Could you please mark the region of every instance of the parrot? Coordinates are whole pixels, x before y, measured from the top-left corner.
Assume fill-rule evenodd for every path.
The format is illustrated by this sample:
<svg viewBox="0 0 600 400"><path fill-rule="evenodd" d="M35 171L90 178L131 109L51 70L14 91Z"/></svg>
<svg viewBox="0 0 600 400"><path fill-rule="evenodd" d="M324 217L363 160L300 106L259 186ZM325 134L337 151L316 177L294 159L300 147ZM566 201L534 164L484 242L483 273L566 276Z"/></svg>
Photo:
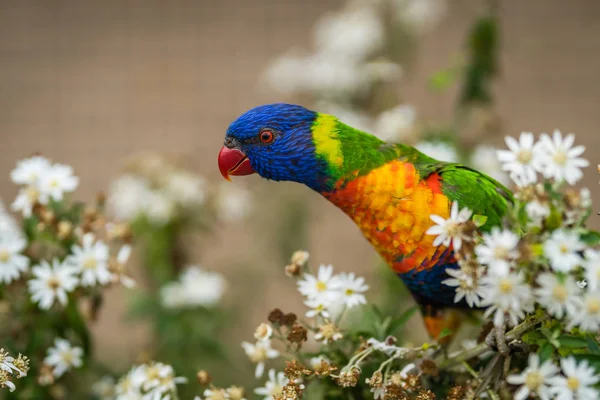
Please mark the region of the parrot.
<svg viewBox="0 0 600 400"><path fill-rule="evenodd" d="M421 310L427 332L434 339L458 328L468 306L465 301L454 302L455 288L442 283L448 277L446 270L460 268L452 244L434 246L435 237L425 232L435 224L430 217L434 215L447 219L450 215L453 201L486 219L480 230L486 232L500 225L509 205L512 201L512 193L500 183L483 173L461 164L438 161L405 144L386 142L373 135L347 125L332 115L316 112L299 105L280 103L262 105L251 109L234 120L227 129L223 146L218 155L218 166L223 177L250 175L255 173L269 180L298 182L317 192L351 218L385 262L404 283Z"/></svg>

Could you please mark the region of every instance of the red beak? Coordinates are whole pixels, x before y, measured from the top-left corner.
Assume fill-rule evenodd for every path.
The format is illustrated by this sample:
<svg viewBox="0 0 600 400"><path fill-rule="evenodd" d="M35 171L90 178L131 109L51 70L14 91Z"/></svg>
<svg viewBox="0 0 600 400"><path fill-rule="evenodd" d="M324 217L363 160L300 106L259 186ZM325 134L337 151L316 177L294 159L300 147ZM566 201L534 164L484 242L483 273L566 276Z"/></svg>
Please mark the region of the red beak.
<svg viewBox="0 0 600 400"><path fill-rule="evenodd" d="M230 175L249 175L255 173L254 169L252 168L249 160L245 153L237 149L231 149L225 146L219 151L218 160L219 169L224 178L231 182Z"/></svg>

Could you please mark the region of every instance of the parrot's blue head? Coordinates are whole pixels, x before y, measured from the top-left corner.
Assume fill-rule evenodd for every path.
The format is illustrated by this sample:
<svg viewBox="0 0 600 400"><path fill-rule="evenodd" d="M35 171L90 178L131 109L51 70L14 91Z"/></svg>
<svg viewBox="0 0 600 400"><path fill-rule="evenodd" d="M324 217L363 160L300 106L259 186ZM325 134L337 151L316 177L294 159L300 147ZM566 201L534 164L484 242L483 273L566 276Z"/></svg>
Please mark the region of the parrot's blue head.
<svg viewBox="0 0 600 400"><path fill-rule="evenodd" d="M318 188L321 173L324 169L324 161L317 157L313 139L312 128L316 118L319 114L298 105L276 103L260 106L252 109L243 114L229 126L218 160L220 171L227 180L230 175L247 175L255 172L265 178L275 180L293 181L305 184L314 189Z"/></svg>

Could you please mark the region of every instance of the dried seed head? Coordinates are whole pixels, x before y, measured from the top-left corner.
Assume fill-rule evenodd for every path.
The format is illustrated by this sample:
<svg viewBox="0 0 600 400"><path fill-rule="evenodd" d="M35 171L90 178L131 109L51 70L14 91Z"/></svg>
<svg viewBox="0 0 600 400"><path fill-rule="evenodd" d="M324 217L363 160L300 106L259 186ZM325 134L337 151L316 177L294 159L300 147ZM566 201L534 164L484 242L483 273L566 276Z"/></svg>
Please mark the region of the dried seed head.
<svg viewBox="0 0 600 400"><path fill-rule="evenodd" d="M304 367L295 359L290 361L286 361L286 366L284 370L284 375L291 381L295 382L300 380L303 376L312 374L311 370Z"/></svg>
<svg viewBox="0 0 600 400"><path fill-rule="evenodd" d="M329 375L337 370L337 367L333 366L326 361L325 360L321 360L320 364L316 367L314 369L315 375L319 377L324 377L329 376Z"/></svg>
<svg viewBox="0 0 600 400"><path fill-rule="evenodd" d="M404 382L409 389L414 390L419 389L421 385L421 382L419 378L419 375L413 374L409 374L404 380Z"/></svg>
<svg viewBox="0 0 600 400"><path fill-rule="evenodd" d="M71 222L63 220L58 223L57 230L57 234L60 239L63 240L70 236L73 230L73 226Z"/></svg>
<svg viewBox="0 0 600 400"><path fill-rule="evenodd" d="M282 394L274 396L274 400L294 400L301 399L303 395L304 390L304 386L294 382L290 382L283 387Z"/></svg>
<svg viewBox="0 0 600 400"><path fill-rule="evenodd" d="M292 265L293 264L299 267L303 267L307 262L309 258L309 253L306 251L302 250L298 250L293 253L290 261Z"/></svg>
<svg viewBox="0 0 600 400"><path fill-rule="evenodd" d="M408 398L405 392L401 386L397 384L388 384L385 391L384 400L407 400Z"/></svg>
<svg viewBox="0 0 600 400"><path fill-rule="evenodd" d="M450 389L448 393L447 398L449 400L463 400L465 396L466 392L466 390L464 386L455 386Z"/></svg>
<svg viewBox="0 0 600 400"><path fill-rule="evenodd" d="M285 314L282 320L282 324L288 326L288 327L292 327L295 323L297 321L297 317L296 314L292 313L289 313Z"/></svg>
<svg viewBox="0 0 600 400"><path fill-rule="evenodd" d="M428 389L424 389L420 391L419 392L415 399L418 400L435 400L436 398L435 394L429 390Z"/></svg>
<svg viewBox="0 0 600 400"><path fill-rule="evenodd" d="M285 274L290 277L299 277L301 274L301 267L297 264L290 264L285 266Z"/></svg>
<svg viewBox="0 0 600 400"><path fill-rule="evenodd" d="M207 385L211 383L212 379L212 378L208 372L204 370L199 370L196 375L198 383L201 385Z"/></svg>
<svg viewBox="0 0 600 400"><path fill-rule="evenodd" d="M278 308L276 308L269 313L268 317L268 321L274 324L283 325L283 321L285 317L285 314Z"/></svg>
<svg viewBox="0 0 600 400"><path fill-rule="evenodd" d="M383 375L381 371L377 370L373 374L371 378L366 378L366 382L370 387L375 388L382 388L383 386L384 381L383 379Z"/></svg>
<svg viewBox="0 0 600 400"><path fill-rule="evenodd" d="M228 397L229 400L243 400L245 395L244 390L242 387L235 386L231 386L226 390Z"/></svg>
<svg viewBox="0 0 600 400"><path fill-rule="evenodd" d="M286 339L291 343L296 344L299 348L303 343L307 341L307 333L308 333L307 329L300 325L296 323L292 327Z"/></svg>
<svg viewBox="0 0 600 400"><path fill-rule="evenodd" d="M261 323L256 329L254 335L255 339L260 340L268 340L272 335L273 331L271 327L267 324L265 323Z"/></svg>
<svg viewBox="0 0 600 400"><path fill-rule="evenodd" d="M437 365L433 360L429 359L424 359L420 365L420 369L424 375L429 376L435 377L439 375L439 370Z"/></svg>
<svg viewBox="0 0 600 400"><path fill-rule="evenodd" d="M354 366L350 371L345 371L340 373L336 378L336 382L339 386L346 387L352 387L356 386L360 377L361 372L358 367Z"/></svg>

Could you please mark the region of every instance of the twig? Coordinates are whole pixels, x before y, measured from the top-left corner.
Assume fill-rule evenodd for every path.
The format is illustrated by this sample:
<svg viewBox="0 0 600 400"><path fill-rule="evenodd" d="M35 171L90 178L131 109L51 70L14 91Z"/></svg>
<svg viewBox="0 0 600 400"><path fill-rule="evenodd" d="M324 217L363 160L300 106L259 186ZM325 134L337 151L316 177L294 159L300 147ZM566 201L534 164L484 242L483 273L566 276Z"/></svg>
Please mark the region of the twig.
<svg viewBox="0 0 600 400"><path fill-rule="evenodd" d="M446 369L478 356L492 349L487 343L483 342L471 349L463 351L451 357L439 360L437 365L441 369ZM526 320L514 328L510 331L506 333L505 337L507 343L519 338L525 333L548 318L546 315L535 315Z"/></svg>

